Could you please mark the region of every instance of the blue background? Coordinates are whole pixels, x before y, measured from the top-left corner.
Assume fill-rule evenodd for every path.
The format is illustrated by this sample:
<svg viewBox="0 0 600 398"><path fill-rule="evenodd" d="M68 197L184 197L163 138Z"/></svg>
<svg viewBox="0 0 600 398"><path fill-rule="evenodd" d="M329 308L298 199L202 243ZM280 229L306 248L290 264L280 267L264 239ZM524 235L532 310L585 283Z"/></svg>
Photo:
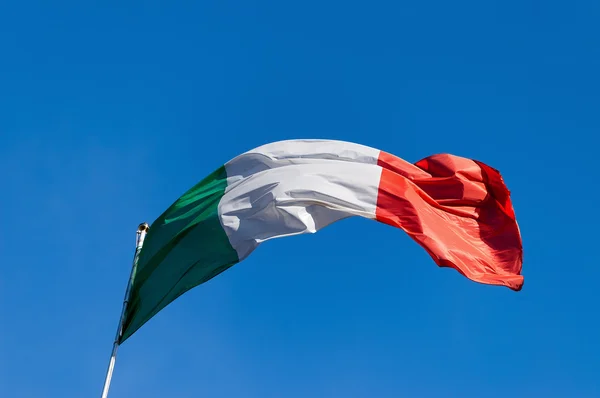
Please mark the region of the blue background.
<svg viewBox="0 0 600 398"><path fill-rule="evenodd" d="M506 1L335 2L133 1L23 1L5 2L0 13L0 346L0 397L99 397L124 292L138 223L153 220L183 192L233 156L267 142L291 138L331 138L357 142L385 150L412 162L441 151L478 159L500 170L511 191L524 242L523 291L474 284L451 269L439 269L422 249L399 230L361 218L342 221L318 233L268 242L241 264L181 297L149 322L121 347L110 397L534 397L600 397L599 261L595 250L598 218L597 152L600 123L600 2Z"/></svg>

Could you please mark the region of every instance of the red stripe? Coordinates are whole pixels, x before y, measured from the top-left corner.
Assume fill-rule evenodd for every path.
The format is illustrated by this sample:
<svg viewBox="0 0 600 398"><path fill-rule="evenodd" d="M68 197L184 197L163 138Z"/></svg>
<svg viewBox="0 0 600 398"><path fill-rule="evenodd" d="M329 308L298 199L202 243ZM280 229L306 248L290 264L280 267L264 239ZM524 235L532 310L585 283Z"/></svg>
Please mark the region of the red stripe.
<svg viewBox="0 0 600 398"><path fill-rule="evenodd" d="M439 266L454 268L470 279L481 283L506 286L514 290L520 290L523 284L521 273L522 263L522 242L509 193L498 171L480 162L447 154L430 156L413 165L388 153L381 152L377 164L383 167L377 202L376 217L378 221L404 230L427 251Z"/></svg>

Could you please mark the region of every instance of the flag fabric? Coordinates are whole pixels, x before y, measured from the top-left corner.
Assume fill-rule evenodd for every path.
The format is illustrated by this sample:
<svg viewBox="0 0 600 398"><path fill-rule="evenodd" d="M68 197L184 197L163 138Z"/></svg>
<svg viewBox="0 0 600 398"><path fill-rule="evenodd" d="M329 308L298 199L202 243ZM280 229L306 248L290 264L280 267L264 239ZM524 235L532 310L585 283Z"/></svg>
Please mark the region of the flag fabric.
<svg viewBox="0 0 600 398"><path fill-rule="evenodd" d="M522 242L509 193L499 172L481 162L448 154L432 155L413 164L383 151L354 143L330 140L289 140L270 143L241 154L217 169L184 194L151 225L138 261L120 343L124 341L156 314L186 291L207 281L249 256L262 242L275 238L315 232L339 220L354 216L374 220L401 229L425 249L439 266L453 268L473 281L521 290Z"/></svg>

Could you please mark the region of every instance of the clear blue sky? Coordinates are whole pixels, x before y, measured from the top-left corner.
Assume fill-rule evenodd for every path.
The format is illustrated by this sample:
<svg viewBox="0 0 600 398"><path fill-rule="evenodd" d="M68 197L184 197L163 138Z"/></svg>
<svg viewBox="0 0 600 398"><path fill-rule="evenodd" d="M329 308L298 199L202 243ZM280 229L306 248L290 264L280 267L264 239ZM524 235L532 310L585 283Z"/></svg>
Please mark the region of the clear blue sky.
<svg viewBox="0 0 600 398"><path fill-rule="evenodd" d="M94 397L100 394L132 256L136 226L143 221L151 222L185 190L231 157L269 141L292 138L335 138L374 146L413 162L439 151L475 158L501 170L510 189L523 237L525 286L521 292L476 284L449 269L439 269L422 249L399 230L364 219L344 220L316 234L271 241L261 246L249 259L180 298L154 318L121 347L110 397L233 397L237 398L376 397L600 397L600 270L597 252L600 79L600 2L474 1L367 2L327 1L279 2L187 1L5 2L0 13L0 194L0 396L8 398Z"/></svg>

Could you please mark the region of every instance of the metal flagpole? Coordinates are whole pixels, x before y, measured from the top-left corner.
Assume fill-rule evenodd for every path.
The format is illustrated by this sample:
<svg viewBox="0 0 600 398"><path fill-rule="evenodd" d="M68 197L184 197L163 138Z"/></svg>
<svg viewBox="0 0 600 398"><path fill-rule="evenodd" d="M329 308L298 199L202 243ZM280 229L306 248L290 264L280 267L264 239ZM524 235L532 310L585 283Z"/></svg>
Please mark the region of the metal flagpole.
<svg viewBox="0 0 600 398"><path fill-rule="evenodd" d="M140 252L146 235L149 229L149 225L147 223L143 223L138 226L138 229L136 235L136 246L132 268L128 282L122 308L122 310L118 326L106 375L105 382L102 394L102 398L107 398L110 385L115 364L118 346L119 346L118 342L122 333L123 324L128 303L132 284L135 273Z"/></svg>

